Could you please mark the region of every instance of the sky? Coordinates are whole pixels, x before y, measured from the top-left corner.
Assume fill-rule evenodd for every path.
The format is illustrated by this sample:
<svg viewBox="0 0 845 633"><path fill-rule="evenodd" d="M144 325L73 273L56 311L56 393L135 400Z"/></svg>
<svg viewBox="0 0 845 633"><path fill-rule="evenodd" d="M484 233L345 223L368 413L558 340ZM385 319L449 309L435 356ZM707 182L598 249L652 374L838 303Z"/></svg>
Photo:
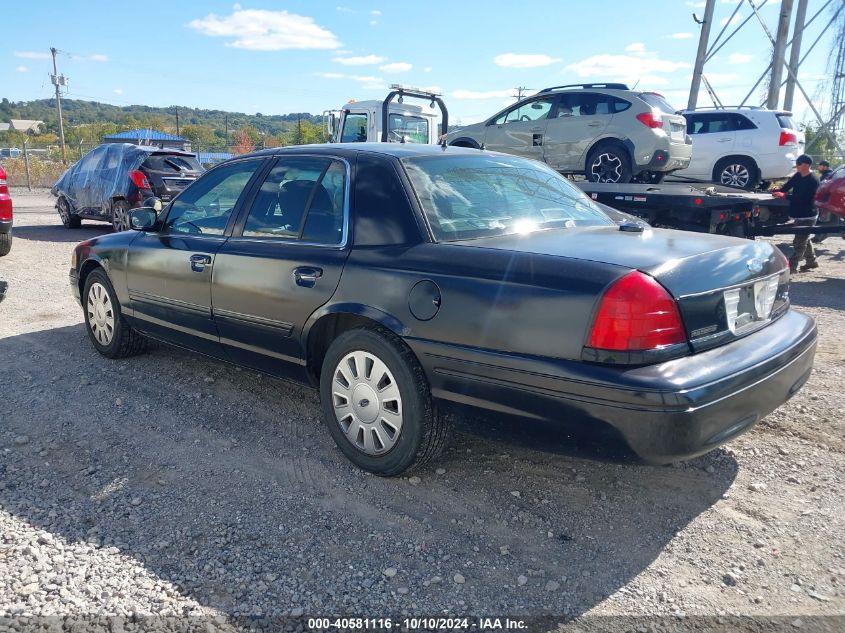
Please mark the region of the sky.
<svg viewBox="0 0 845 633"><path fill-rule="evenodd" d="M554 0L533 5L499 0L429 0L419 3L390 1L254 0L248 2L148 0L138 3L91 0L29 0L3 15L3 37L0 41L0 97L18 101L52 97L50 46L59 49L59 71L70 78L66 97L123 105L180 106L268 114L336 110L350 100L383 98L393 83L436 90L444 95L452 123L467 124L485 119L512 102L519 86L528 94L551 85L604 81L625 82L640 89L662 92L677 109L686 106L699 32L692 13L702 16L703 0ZM726 34L748 16L752 19L705 65L705 73L723 104L739 103L767 67L771 46L746 1ZM822 113L827 112L825 81L831 44L825 35L800 68L799 79ZM728 21L739 0L718 0L710 42ZM778 18L779 0L767 0L759 12L773 32ZM827 9L804 34L805 51L831 17ZM800 119L813 119L800 93L794 108ZM825 0L809 0L809 17L821 8ZM764 95L759 87L750 103L759 105ZM703 88L698 105L712 104Z"/></svg>

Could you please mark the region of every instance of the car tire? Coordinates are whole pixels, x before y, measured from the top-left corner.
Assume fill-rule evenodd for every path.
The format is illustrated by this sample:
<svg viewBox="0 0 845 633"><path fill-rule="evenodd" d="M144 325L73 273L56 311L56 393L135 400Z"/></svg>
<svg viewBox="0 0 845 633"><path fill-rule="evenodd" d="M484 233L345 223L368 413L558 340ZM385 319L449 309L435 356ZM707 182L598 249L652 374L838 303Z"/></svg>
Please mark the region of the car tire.
<svg viewBox="0 0 845 633"><path fill-rule="evenodd" d="M605 143L597 146L590 151L585 166L585 177L592 182L625 183L631 182L632 178L631 160L626 150L618 144L612 143Z"/></svg>
<svg viewBox="0 0 845 633"><path fill-rule="evenodd" d="M131 228L129 217L130 206L128 202L124 200L114 200L111 205L111 222L115 232L120 232L128 230Z"/></svg>
<svg viewBox="0 0 845 633"><path fill-rule="evenodd" d="M395 476L416 468L436 457L445 446L449 421L435 410L426 378L422 368L411 350L395 335L376 326L346 331L332 342L323 361L320 380L320 394L324 420L341 452L359 468L380 476Z"/></svg>
<svg viewBox="0 0 845 633"><path fill-rule="evenodd" d="M735 157L720 160L716 165L713 174L713 182L716 184L747 190L752 190L756 187L760 180L759 171L755 163L752 159L743 157Z"/></svg>
<svg viewBox="0 0 845 633"><path fill-rule="evenodd" d="M86 278L82 297L83 309L86 328L92 343L99 353L111 359L125 358L140 353L147 348L147 340L122 317L120 305L113 287L105 271L98 269L91 272Z"/></svg>
<svg viewBox="0 0 845 633"><path fill-rule="evenodd" d="M57 203L57 210L63 225L67 228L72 229L80 228L81 224L81 218L78 216L73 214L72 209L66 198L60 197Z"/></svg>
<svg viewBox="0 0 845 633"><path fill-rule="evenodd" d="M11 230L7 233L0 233L0 256L5 256L10 252L12 243L12 232Z"/></svg>
<svg viewBox="0 0 845 633"><path fill-rule="evenodd" d="M648 171L640 173L633 181L645 184L658 184L662 183L666 175L666 172Z"/></svg>

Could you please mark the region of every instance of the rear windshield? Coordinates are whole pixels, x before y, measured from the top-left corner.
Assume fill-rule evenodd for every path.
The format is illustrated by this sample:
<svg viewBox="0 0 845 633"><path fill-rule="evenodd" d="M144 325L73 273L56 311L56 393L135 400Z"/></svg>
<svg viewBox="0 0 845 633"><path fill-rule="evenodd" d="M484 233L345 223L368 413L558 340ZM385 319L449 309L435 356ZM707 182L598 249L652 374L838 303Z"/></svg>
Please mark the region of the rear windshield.
<svg viewBox="0 0 845 633"><path fill-rule="evenodd" d="M780 113L776 115L778 121L781 128L796 130L791 114Z"/></svg>
<svg viewBox="0 0 845 633"><path fill-rule="evenodd" d="M669 114L673 114L677 112L677 109L672 106L661 94L646 92L644 93L640 93L640 98L653 108L656 108L662 112Z"/></svg>
<svg viewBox="0 0 845 633"><path fill-rule="evenodd" d="M170 171L174 172L193 171L201 171L203 170L195 156L177 155L158 154L150 156L144 161L143 166L148 169L155 171L161 171L165 172Z"/></svg>
<svg viewBox="0 0 845 633"><path fill-rule="evenodd" d="M479 154L406 158L403 163L436 239L440 241L452 241L507 234L526 233L549 229L599 225L614 225L613 221L577 188L556 172L540 164L518 158Z"/></svg>
<svg viewBox="0 0 845 633"><path fill-rule="evenodd" d="M428 143L429 135L429 121L423 117L401 114L390 113L388 128L389 132L388 139L389 142L403 142L424 144Z"/></svg>

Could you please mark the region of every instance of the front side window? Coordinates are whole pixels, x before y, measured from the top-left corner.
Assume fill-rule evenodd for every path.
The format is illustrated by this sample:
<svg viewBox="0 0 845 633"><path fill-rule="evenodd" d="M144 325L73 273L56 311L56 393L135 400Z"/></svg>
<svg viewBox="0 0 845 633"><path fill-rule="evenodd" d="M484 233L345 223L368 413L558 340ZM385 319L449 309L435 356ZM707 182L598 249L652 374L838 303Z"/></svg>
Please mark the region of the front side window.
<svg viewBox="0 0 845 633"><path fill-rule="evenodd" d="M261 158L236 162L216 168L187 188L172 202L162 231L168 233L177 233L211 235L222 235L237 202L253 175L262 164Z"/></svg>
<svg viewBox="0 0 845 633"><path fill-rule="evenodd" d="M451 241L507 234L526 233L548 229L598 225L614 225L613 221L579 190L556 172L542 165L519 158L480 155L476 156L440 156L404 159L403 163L437 241Z"/></svg>
<svg viewBox="0 0 845 633"><path fill-rule="evenodd" d="M428 143L429 133L429 121L423 117L393 113L390 113L388 121L389 141L394 142L418 143L423 144Z"/></svg>
<svg viewBox="0 0 845 633"><path fill-rule="evenodd" d="M280 159L262 184L248 215L243 232L243 237L295 239L323 244L338 244L341 239L345 193L346 171L342 162L328 158L316 157L293 157Z"/></svg>
<svg viewBox="0 0 845 633"><path fill-rule="evenodd" d="M495 121L497 125L514 122L537 121L546 118L551 110L555 97L548 97L521 104L511 109L498 117Z"/></svg>
<svg viewBox="0 0 845 633"><path fill-rule="evenodd" d="M367 138L367 128L368 122L366 114L354 114L348 113L344 119L343 129L340 142L344 143L351 142L366 142Z"/></svg>

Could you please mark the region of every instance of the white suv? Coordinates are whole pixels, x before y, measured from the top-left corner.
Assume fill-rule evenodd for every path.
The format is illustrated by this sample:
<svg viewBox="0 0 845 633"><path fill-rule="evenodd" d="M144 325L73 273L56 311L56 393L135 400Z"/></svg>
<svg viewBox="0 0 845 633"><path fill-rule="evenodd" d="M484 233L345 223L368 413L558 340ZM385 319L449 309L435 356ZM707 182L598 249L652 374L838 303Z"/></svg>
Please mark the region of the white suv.
<svg viewBox="0 0 845 633"><path fill-rule="evenodd" d="M790 112L776 111L758 107L728 107L724 108L703 108L681 111L687 122L687 134L693 139L692 158L688 168L675 172L673 176L713 182L719 184L753 190L760 182L787 177L792 171L796 157L803 152L805 139L803 132L797 130Z"/></svg>

